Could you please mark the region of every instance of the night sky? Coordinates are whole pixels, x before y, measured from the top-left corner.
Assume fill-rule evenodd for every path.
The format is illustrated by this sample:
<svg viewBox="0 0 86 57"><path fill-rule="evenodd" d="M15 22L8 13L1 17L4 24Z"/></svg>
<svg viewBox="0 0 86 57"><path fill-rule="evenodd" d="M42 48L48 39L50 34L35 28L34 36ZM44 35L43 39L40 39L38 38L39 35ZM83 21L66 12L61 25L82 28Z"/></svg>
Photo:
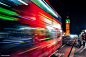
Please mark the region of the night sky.
<svg viewBox="0 0 86 57"><path fill-rule="evenodd" d="M62 22L63 30L66 31L65 28L65 20L67 15L69 16L70 22L70 33L73 34L80 34L81 29L86 29L86 5L85 1L80 1L82 0L78 1L80 0L76 1L70 0L66 1L68 0L62 0L64 1L60 0L48 0L48 1L52 6L58 13L62 18ZM67 13L68 11L68 14Z"/></svg>

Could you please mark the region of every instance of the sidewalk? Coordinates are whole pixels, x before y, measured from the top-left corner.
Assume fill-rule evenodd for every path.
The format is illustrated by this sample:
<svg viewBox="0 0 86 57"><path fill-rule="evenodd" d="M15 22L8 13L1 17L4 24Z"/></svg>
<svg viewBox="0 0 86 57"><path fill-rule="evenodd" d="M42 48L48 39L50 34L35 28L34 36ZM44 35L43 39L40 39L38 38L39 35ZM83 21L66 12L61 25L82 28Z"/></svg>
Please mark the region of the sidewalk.
<svg viewBox="0 0 86 57"><path fill-rule="evenodd" d="M75 48L74 57L86 57L86 47L81 46L78 50L78 48Z"/></svg>
<svg viewBox="0 0 86 57"><path fill-rule="evenodd" d="M86 44L85 42L85 47L81 46L80 48L74 46L69 57L86 57Z"/></svg>

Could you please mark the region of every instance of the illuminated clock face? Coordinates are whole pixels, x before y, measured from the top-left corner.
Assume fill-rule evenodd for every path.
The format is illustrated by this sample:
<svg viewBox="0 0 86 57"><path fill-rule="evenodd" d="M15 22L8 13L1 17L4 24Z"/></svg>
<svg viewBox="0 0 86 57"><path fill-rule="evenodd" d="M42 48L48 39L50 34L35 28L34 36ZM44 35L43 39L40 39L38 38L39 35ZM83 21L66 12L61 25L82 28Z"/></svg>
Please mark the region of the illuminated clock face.
<svg viewBox="0 0 86 57"><path fill-rule="evenodd" d="M66 21L66 23L70 23L70 21Z"/></svg>

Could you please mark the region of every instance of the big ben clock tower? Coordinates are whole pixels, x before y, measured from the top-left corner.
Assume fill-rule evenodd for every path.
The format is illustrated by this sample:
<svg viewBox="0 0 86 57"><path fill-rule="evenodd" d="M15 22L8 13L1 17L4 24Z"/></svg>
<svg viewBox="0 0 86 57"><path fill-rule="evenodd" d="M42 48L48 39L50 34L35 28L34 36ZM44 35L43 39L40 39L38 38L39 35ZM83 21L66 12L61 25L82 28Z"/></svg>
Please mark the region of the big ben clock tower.
<svg viewBox="0 0 86 57"><path fill-rule="evenodd" d="M70 21L69 16L66 16L66 36L70 36ZM68 15L68 12L67 13Z"/></svg>

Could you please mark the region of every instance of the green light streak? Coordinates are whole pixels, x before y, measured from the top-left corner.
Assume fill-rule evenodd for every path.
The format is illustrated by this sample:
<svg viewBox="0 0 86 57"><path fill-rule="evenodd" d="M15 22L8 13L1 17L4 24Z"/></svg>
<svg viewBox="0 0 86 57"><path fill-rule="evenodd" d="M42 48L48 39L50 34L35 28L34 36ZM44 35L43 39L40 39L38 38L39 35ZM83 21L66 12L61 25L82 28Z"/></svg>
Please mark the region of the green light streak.
<svg viewBox="0 0 86 57"><path fill-rule="evenodd" d="M3 13L10 15L15 15L13 14L18 15L17 13L9 10L5 9L1 7L0 8L0 12Z"/></svg>
<svg viewBox="0 0 86 57"><path fill-rule="evenodd" d="M6 20L14 21L18 21L18 19L16 18L4 15L1 15L0 13L0 18Z"/></svg>
<svg viewBox="0 0 86 57"><path fill-rule="evenodd" d="M43 39L38 39L41 41L42 40L46 40L51 38L45 38Z"/></svg>
<svg viewBox="0 0 86 57"><path fill-rule="evenodd" d="M47 38L45 39L49 39L51 38Z"/></svg>
<svg viewBox="0 0 86 57"><path fill-rule="evenodd" d="M70 21L70 19L66 19L66 21Z"/></svg>
<svg viewBox="0 0 86 57"><path fill-rule="evenodd" d="M42 40L47 40L45 39L39 39Z"/></svg>

